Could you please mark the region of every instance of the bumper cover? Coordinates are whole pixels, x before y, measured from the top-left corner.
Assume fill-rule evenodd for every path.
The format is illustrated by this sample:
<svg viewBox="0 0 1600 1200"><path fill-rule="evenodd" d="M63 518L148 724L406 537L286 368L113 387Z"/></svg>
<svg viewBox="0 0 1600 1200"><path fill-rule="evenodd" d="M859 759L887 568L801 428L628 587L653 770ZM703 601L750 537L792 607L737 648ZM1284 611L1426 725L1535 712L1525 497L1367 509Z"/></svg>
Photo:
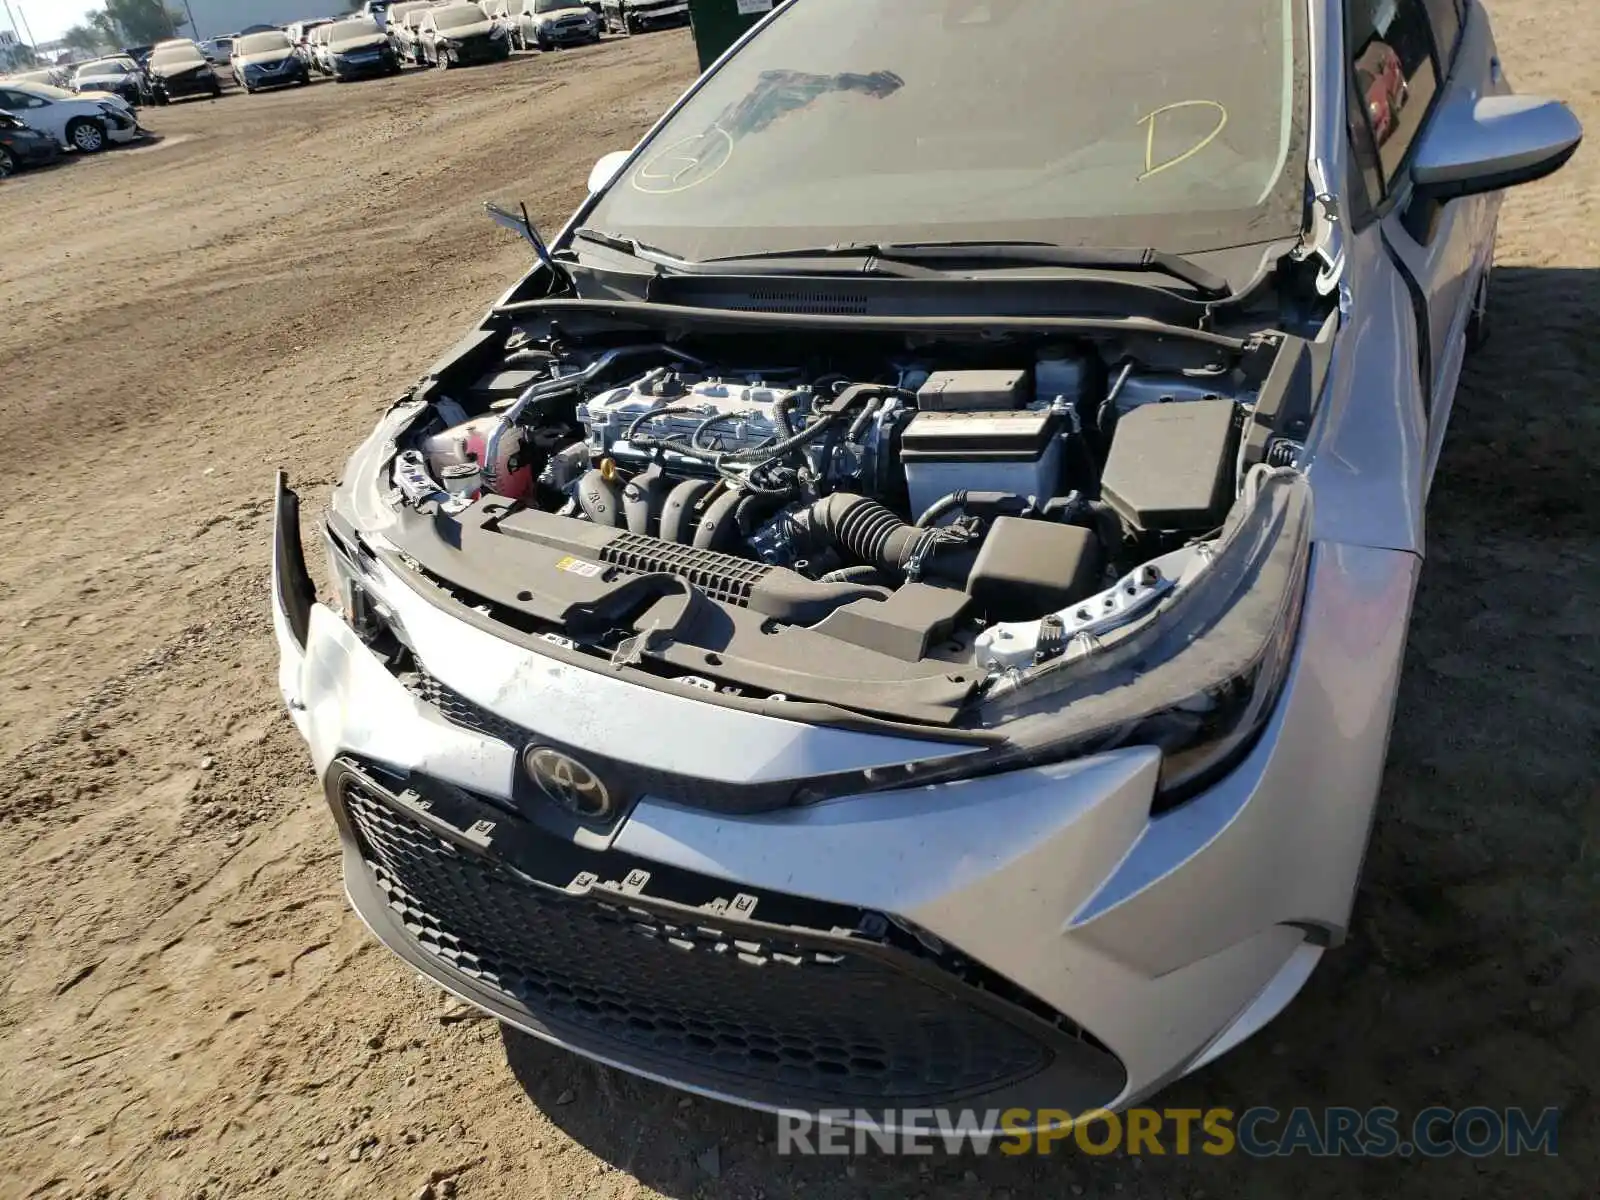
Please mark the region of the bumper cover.
<svg viewBox="0 0 1600 1200"><path fill-rule="evenodd" d="M871 796L735 818L645 796L599 846L652 872L681 871L726 883L727 895L772 893L902 920L1039 1004L1123 1066L1121 1089L1098 1103L1124 1107L1245 1039L1292 1000L1323 950L1343 937L1381 774L1417 561L1411 554L1323 544L1316 548L1298 659L1266 736L1231 775L1175 811L1150 817L1159 753L1137 749L896 795ZM639 688L598 672L569 668L456 620L397 577L380 573L378 588L431 674L511 724L581 750L608 748L671 770L687 762L745 776L915 759L926 747L899 739L787 722ZM347 759L379 765L393 776L456 788L500 812L535 819L518 781L517 746L454 723L399 682L332 611L314 602L299 556L297 502L280 488L273 591L283 694L325 780ZM772 1108L771 1094L642 1056L624 1041L572 1036L473 985L387 919L368 917L379 937L429 977L512 1024L618 1067L735 1102ZM345 818L347 885L359 912L372 913L376 873ZM1070 1108L1084 1097L1058 1079L1041 1099L1024 1080L1006 1086L1040 1104Z"/></svg>
<svg viewBox="0 0 1600 1200"><path fill-rule="evenodd" d="M463 40L449 49L454 61L463 64L473 64L489 62L507 58L510 52L509 38L485 37ZM445 46L437 47L435 53L441 55L445 53Z"/></svg>
<svg viewBox="0 0 1600 1200"><path fill-rule="evenodd" d="M43 165L58 161L63 155L63 148L51 137L37 137L0 141L3 146L23 165Z"/></svg>
<svg viewBox="0 0 1600 1200"><path fill-rule="evenodd" d="M393 52L376 52L369 56L357 58L348 56L332 61L331 72L336 78L347 79L385 74L392 72L399 63Z"/></svg>
<svg viewBox="0 0 1600 1200"><path fill-rule="evenodd" d="M219 85L214 73L208 70L206 72L167 79L159 79L153 84L156 90L170 98L182 98L213 94Z"/></svg>
<svg viewBox="0 0 1600 1200"><path fill-rule="evenodd" d="M1002 998L1003 985L967 964L941 965L879 916L777 894L735 893L721 880L564 845L465 793L420 781L385 784L343 758L329 772L329 800L345 838L347 890L356 909L379 937L425 974L508 1021L551 1041L669 1082L767 1107L956 1103L1042 1106L1067 1100L1082 1108L1107 1103L1121 1090L1122 1072L1114 1057L1039 1005Z"/></svg>

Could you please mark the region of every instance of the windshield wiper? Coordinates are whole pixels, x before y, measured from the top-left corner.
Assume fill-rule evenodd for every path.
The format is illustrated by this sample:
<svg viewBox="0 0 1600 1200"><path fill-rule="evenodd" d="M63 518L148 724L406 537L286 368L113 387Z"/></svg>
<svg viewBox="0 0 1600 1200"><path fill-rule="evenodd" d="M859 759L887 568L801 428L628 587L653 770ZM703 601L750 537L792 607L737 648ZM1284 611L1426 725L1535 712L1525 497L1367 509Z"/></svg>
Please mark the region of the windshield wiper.
<svg viewBox="0 0 1600 1200"><path fill-rule="evenodd" d="M657 266L676 268L688 265L684 260L665 251L628 236L581 226L572 232L572 238L603 246Z"/></svg>
<svg viewBox="0 0 1600 1200"><path fill-rule="evenodd" d="M1188 284L1207 298L1217 299L1232 295L1227 281L1187 258L1154 248L1082 248L1035 242L983 242L839 243L828 246L788 249L727 256L704 261L712 264L747 263L793 259L845 257L902 265L974 263L996 266L1057 266L1077 269L1159 273Z"/></svg>

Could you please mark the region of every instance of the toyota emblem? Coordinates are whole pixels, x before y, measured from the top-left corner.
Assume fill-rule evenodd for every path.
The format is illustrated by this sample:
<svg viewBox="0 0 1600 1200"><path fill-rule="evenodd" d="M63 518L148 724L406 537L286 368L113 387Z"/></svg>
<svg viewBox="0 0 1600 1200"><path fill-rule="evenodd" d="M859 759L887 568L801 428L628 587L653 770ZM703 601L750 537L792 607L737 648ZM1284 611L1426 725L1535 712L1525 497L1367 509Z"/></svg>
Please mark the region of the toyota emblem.
<svg viewBox="0 0 1600 1200"><path fill-rule="evenodd" d="M546 797L573 815L586 820L601 818L611 814L613 803L609 791L596 773L579 761L553 748L541 746L530 746L524 753L524 767L531 780Z"/></svg>

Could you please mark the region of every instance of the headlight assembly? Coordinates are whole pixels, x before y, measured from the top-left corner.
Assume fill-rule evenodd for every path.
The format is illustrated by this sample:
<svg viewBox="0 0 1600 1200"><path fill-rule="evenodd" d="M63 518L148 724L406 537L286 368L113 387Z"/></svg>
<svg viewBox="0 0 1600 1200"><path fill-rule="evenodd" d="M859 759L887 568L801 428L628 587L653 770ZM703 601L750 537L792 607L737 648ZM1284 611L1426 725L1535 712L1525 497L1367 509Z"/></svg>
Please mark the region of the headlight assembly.
<svg viewBox="0 0 1600 1200"><path fill-rule="evenodd" d="M800 803L836 796L905 788L1032 767L1126 747L1155 746L1164 755L1153 810L1172 807L1210 785L1239 762L1270 719L1291 665L1310 566L1311 487L1298 471L1258 468L1223 535L1211 547L1208 564L1149 618L1099 639L1079 639L1056 661L999 678L977 710L979 730L999 738L993 746L960 758L867 771L848 781L837 777L796 797Z"/></svg>

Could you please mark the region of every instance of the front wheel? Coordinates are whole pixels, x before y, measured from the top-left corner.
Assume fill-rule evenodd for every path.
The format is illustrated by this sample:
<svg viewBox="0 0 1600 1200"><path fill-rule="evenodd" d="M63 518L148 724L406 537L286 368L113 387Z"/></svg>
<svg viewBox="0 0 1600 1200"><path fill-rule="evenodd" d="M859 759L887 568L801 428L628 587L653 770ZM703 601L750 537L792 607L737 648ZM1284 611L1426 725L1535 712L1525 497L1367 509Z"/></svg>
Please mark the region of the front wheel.
<svg viewBox="0 0 1600 1200"><path fill-rule="evenodd" d="M16 160L4 146L0 146L0 179L6 178L14 174L17 169Z"/></svg>
<svg viewBox="0 0 1600 1200"><path fill-rule="evenodd" d="M88 118L78 118L69 123L66 130L67 138L70 144L83 153L97 153L104 149L106 142L106 135L104 127L99 121Z"/></svg>
<svg viewBox="0 0 1600 1200"><path fill-rule="evenodd" d="M436 67L441 70L449 70L452 65L450 55L447 49L436 49Z"/></svg>

